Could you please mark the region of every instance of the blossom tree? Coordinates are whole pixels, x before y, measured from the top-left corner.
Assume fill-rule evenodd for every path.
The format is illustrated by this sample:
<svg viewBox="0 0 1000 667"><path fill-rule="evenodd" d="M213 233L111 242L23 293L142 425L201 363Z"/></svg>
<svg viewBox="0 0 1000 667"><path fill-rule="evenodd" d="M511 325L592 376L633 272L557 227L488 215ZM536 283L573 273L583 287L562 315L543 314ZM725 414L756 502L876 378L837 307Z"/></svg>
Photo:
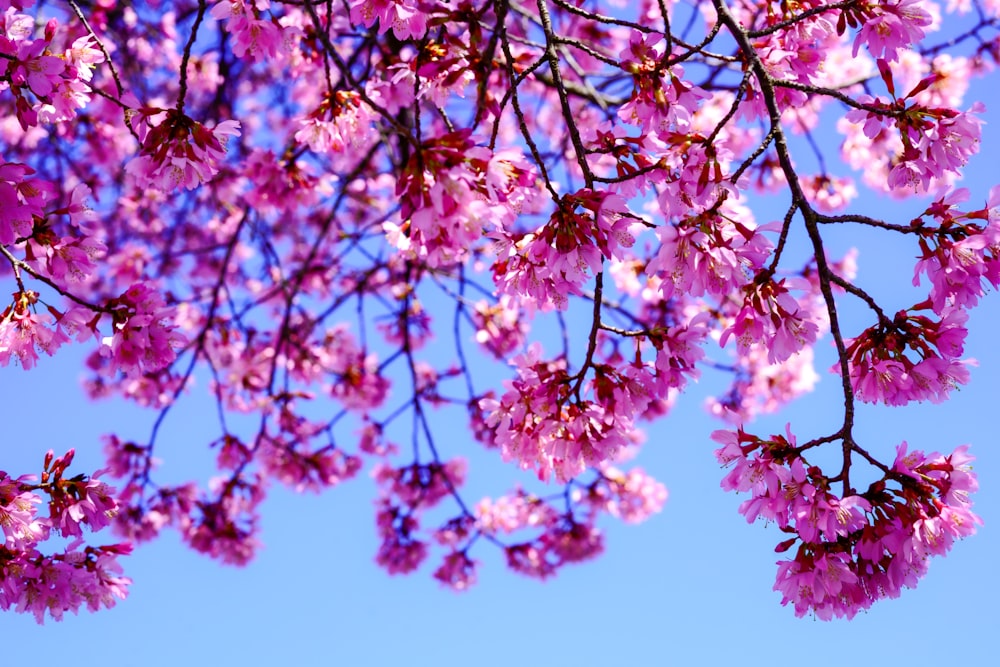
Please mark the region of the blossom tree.
<svg viewBox="0 0 1000 667"><path fill-rule="evenodd" d="M87 349L85 392L90 399L123 398L150 411L150 436L137 442L109 432L103 444L107 467L90 475L71 469L75 452L46 454L40 471L0 472L0 609L50 616L115 605L130 585L119 562L134 546L172 528L191 548L229 564L246 564L259 546L259 508L274 483L300 491L324 491L369 470L376 486L377 563L390 574L411 573L427 562L441 584L462 591L475 583L480 550L498 548L514 572L541 580L604 551L601 515L638 523L663 508L667 489L631 461L640 445L642 423L667 418L676 400L703 372L729 377L729 387L706 405L727 426L713 434L724 489L746 494L738 512L782 531L775 588L799 616L848 617L919 582L930 562L980 525L969 496L978 487L967 444L944 454L855 439L856 405L941 402L971 378L964 347L968 313L1000 278L1000 189L978 194L959 188L962 168L979 147L984 106L964 99L971 78L990 75L1000 57L1000 4L994 0L780 0L536 0L234 0L230 1L0 0L0 276L13 298L0 306L0 359L7 383L72 343ZM914 304L882 304L856 279L854 255L828 256L828 229L868 227L915 253ZM843 418L832 433L794 422L783 434L755 435L750 423L813 388L816 341L834 347ZM218 425L203 437L217 464L207 483L161 479L157 461L177 454L159 428L184 401L212 401ZM511 465L512 486L480 501L463 494L467 448L484 447ZM912 220L885 219L853 210L859 187L927 204ZM845 304L863 308L870 325L855 331L843 325ZM468 424L465 437L443 432L438 414ZM764 199L785 211L773 219L757 220ZM793 235L806 239L806 261L790 250Z"/></svg>

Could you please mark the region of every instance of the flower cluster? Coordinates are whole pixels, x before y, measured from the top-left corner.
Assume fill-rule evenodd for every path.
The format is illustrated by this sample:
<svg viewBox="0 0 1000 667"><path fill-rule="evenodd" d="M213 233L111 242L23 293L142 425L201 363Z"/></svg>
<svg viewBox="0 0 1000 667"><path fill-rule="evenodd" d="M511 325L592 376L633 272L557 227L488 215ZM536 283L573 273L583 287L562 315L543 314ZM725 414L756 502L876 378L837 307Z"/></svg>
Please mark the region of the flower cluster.
<svg viewBox="0 0 1000 667"><path fill-rule="evenodd" d="M147 283L141 282L133 285L120 296L109 301L107 308L113 318L112 335L105 338L102 353L110 358L112 371L120 371L130 376L158 371L169 365L176 356L175 350L183 345L186 339L178 330L174 322L174 309L167 306L160 292Z"/></svg>
<svg viewBox="0 0 1000 667"><path fill-rule="evenodd" d="M747 352L754 343L762 344L767 350L769 363L780 363L815 342L819 329L814 315L809 308L798 302L791 294L787 285L795 282L784 279L776 282L762 271L755 280L744 288L745 297L743 305L737 314L732 324L723 331L720 342L724 346L731 335L735 335L738 348L743 353Z"/></svg>
<svg viewBox="0 0 1000 667"><path fill-rule="evenodd" d="M498 255L493 269L498 291L536 304L543 310L568 308L568 296L580 294L581 287L592 275L601 272L604 259L623 258L623 250L631 247L636 241L630 229L636 217L629 212L625 199L617 194L584 189L571 195L563 196L548 222L535 232L523 235L501 234L496 246Z"/></svg>
<svg viewBox="0 0 1000 667"><path fill-rule="evenodd" d="M418 464L397 468L384 464L377 466L373 475L382 490L377 504L376 522L382 542L375 561L390 574L408 573L417 568L428 556L428 544L418 538L421 514L455 492L464 481L466 465L463 459L455 459L447 463ZM450 537L437 540L451 547L452 551L434 577L458 590L464 589L474 581L474 564L458 547L464 536L464 530L458 534L453 530L447 532Z"/></svg>
<svg viewBox="0 0 1000 667"><path fill-rule="evenodd" d="M732 468L721 484L726 491L749 492L751 497L739 506L748 523L760 518L773 522L792 537L780 543L775 551L786 552L799 542L793 559L780 561L774 589L782 594L782 604L792 603L798 616L811 612L822 619L845 616L849 618L884 597L898 597L903 587L913 587L927 571L929 557L945 554L956 540L972 534L981 520L971 510L969 494L978 488L965 445L948 456L908 450L905 442L898 447L895 463L862 494L848 490L840 497L831 491L833 480L807 462L791 433L766 440L742 432L718 431L711 437L724 446L715 452L719 462Z"/></svg>
<svg viewBox="0 0 1000 667"><path fill-rule="evenodd" d="M217 174L226 153L226 145L230 137L240 136L239 121L227 120L210 129L191 119L176 109L163 109L152 107L142 107L137 112L138 124L142 140L139 155L128 163L125 168L141 187L150 187L169 192L180 186L190 190L210 180ZM161 114L166 115L157 125L149 127L150 120Z"/></svg>
<svg viewBox="0 0 1000 667"><path fill-rule="evenodd" d="M105 439L105 454L111 465L110 471L115 477L126 480L120 495L121 507L115 522L115 531L136 543L154 539L167 527L175 528L183 539L192 549L230 565L243 566L251 561L260 545L258 537L260 519L258 507L265 498L267 477L246 469L252 453L234 438L223 438L218 457L220 469L227 472L210 480L207 491L201 491L192 483L152 488L148 481L152 470L158 463L152 456L152 448L110 436ZM271 471L276 477L291 484L289 466ZM271 451L259 454L264 468L274 461L275 454Z"/></svg>
<svg viewBox="0 0 1000 667"><path fill-rule="evenodd" d="M0 366L7 366L13 358L26 370L32 369L37 363L39 349L51 356L68 338L62 330L50 328L53 322L52 315L35 313L35 307L38 302L38 294L32 291L23 291L13 294L14 301L0 312Z"/></svg>
<svg viewBox="0 0 1000 667"><path fill-rule="evenodd" d="M209 490L211 494L184 508L185 514L174 517L185 541L195 550L228 564L242 566L250 562L261 544L256 536L259 531L259 516L258 507L265 497L265 485L259 476L236 473L227 478L219 477L211 481Z"/></svg>
<svg viewBox="0 0 1000 667"><path fill-rule="evenodd" d="M586 468L614 460L620 450L630 443L634 416L642 413L655 396L649 386L651 379L644 368L630 367L620 374L609 367L598 368L592 387L594 400L582 399L575 394L574 383L580 383L566 372L564 361L540 361L541 347L534 344L526 354L517 357L513 360L519 379L507 382L508 390L499 400L489 397L480 400L480 408L489 414L485 423L495 430L494 441L499 445L504 461L516 460L523 469L535 469L540 479L546 480L554 475L557 480L564 482L583 472Z"/></svg>
<svg viewBox="0 0 1000 667"><path fill-rule="evenodd" d="M778 364L769 362L767 348L761 345L754 345L735 360L733 381L724 394L708 399L706 404L709 412L731 424L737 425L750 421L759 415L774 413L795 399L812 391L819 378L813 365L814 357L812 348L807 347Z"/></svg>
<svg viewBox="0 0 1000 667"><path fill-rule="evenodd" d="M380 34L391 30L397 39L401 40L422 38L427 30L427 12L421 0L350 0L350 19L367 27L372 27L378 21Z"/></svg>
<svg viewBox="0 0 1000 667"><path fill-rule="evenodd" d="M485 499L476 506L477 526L485 535L513 534L525 529L542 530L539 534L529 541L508 544L504 549L508 567L519 574L543 580L555 575L562 566L596 557L604 548L603 535L594 524L598 512L589 512L582 519L573 513L559 513L549 502L518 489L513 495L500 497L494 501Z"/></svg>
<svg viewBox="0 0 1000 667"><path fill-rule="evenodd" d="M639 523L645 521L662 510L668 496L666 487L639 467L625 471L609 466L599 469L599 476L587 489L584 498L588 504L628 523Z"/></svg>
<svg viewBox="0 0 1000 667"><path fill-rule="evenodd" d="M270 409L271 403L266 394L270 374L275 362L275 347L256 333L255 329L242 334L220 325L214 333L206 337L205 348L207 356L216 370L218 379L212 385L213 391L227 409L240 412L250 412L262 409Z"/></svg>
<svg viewBox="0 0 1000 667"><path fill-rule="evenodd" d="M933 184L956 174L979 149L982 123L976 115L984 111L985 107L980 102L964 112L948 108L932 108L916 103L906 105L906 100L923 90L930 83L925 80L905 97L891 102L865 95L858 98L858 102L866 108L854 108L844 117L849 122L863 125L864 136L877 143L893 126L898 133L901 149L894 157L888 173L887 184L890 190L914 189L925 192L931 190Z"/></svg>
<svg viewBox="0 0 1000 667"><path fill-rule="evenodd" d="M210 13L217 21L227 20L227 29L233 38L233 53L238 57L243 57L248 54L255 60L264 60L275 57L280 50L283 38L281 27L274 22L261 18L259 13L270 8L270 0L224 0L214 6Z"/></svg>
<svg viewBox="0 0 1000 667"><path fill-rule="evenodd" d="M865 402L904 405L912 401L928 400L937 403L946 399L951 390L969 381L968 360L962 360L968 315L964 309L945 307L939 320L902 310L891 321L885 320L866 330L856 338L846 341L850 368L850 378L856 397Z"/></svg>
<svg viewBox="0 0 1000 667"><path fill-rule="evenodd" d="M294 136L295 140L308 145L310 149L318 153L344 153L352 151L364 152L368 146L377 136L374 132L375 115L367 103L363 102L358 93L351 91L339 91L325 97L314 111L300 121L301 126Z"/></svg>
<svg viewBox="0 0 1000 667"><path fill-rule="evenodd" d="M51 186L37 179L25 178L34 174L35 170L26 165L18 163L9 163L0 161L0 245L11 245L18 241L31 236L36 218L43 218L43 205L52 197Z"/></svg>
<svg viewBox="0 0 1000 667"><path fill-rule="evenodd" d="M474 508L476 530L494 541L533 532L531 539L504 543L508 567L519 574L543 580L554 576L562 566L591 559L599 555L604 549L603 535L595 524L602 511L630 523L644 521L662 509L667 497L665 487L638 468L625 472L609 466L602 466L590 483L572 489L567 497L557 494L550 498L542 498L518 488L513 493L493 499L485 498ZM575 503L569 511L556 509L556 504L568 499Z"/></svg>
<svg viewBox="0 0 1000 667"><path fill-rule="evenodd" d="M279 420L284 432L276 436L269 435L263 439L255 454L265 474L298 492L308 490L316 492L329 488L352 478L361 470L361 459L331 446L311 450L302 443L321 430L300 416L286 417L291 412L286 409Z"/></svg>
<svg viewBox="0 0 1000 667"><path fill-rule="evenodd" d="M919 220L914 221L921 253L915 268L913 284L918 285L923 274L931 281L931 289L928 297L934 312L940 315L949 307L968 308L975 306L984 294L984 283L1000 289L1000 188L994 188L984 209L965 213L957 210L956 206L966 200L970 194L964 189L958 190L932 204L924 214L938 223L932 227Z"/></svg>
<svg viewBox="0 0 1000 667"><path fill-rule="evenodd" d="M413 158L396 187L401 199L401 224L387 222L384 226L388 241L405 255L419 260L434 268L452 265L467 258L471 248L487 234L504 234L503 230L534 199L535 171L518 150L495 152L475 144L469 132L453 132L425 141L420 160Z"/></svg>
<svg viewBox="0 0 1000 667"><path fill-rule="evenodd" d="M756 228L712 210L682 220L676 225L669 224L657 227L656 232L660 242L658 254L647 264L647 273L661 278L661 289L665 298L669 298L676 293L700 296L707 294L723 296L745 286L749 278L761 270L772 249L772 243L761 233L768 228Z"/></svg>
<svg viewBox="0 0 1000 667"><path fill-rule="evenodd" d="M349 409L363 412L379 406L385 401L390 387L390 381L380 373L376 355L361 350L345 327L337 327L327 332L319 359L323 367L327 372L335 374L336 378L330 388L331 395Z"/></svg>
<svg viewBox="0 0 1000 667"><path fill-rule="evenodd" d="M628 46L620 53L622 70L632 75L634 80L632 96L617 112L622 121L642 128L647 132L665 135L676 129L688 127L691 116L709 94L682 78L684 73L680 66L666 67L665 41L661 35L631 31Z"/></svg>
<svg viewBox="0 0 1000 667"><path fill-rule="evenodd" d="M32 613L40 624L48 613L54 620L61 620L66 610L75 613L84 606L93 611L114 606L117 599L124 599L131 580L122 576L117 556L130 554L131 544L100 546L85 545L81 528L85 526L96 532L107 526L118 511L119 503L112 488L93 477L82 475L68 477L64 474L75 456L72 450L62 457L55 457L51 451L45 456L45 465L40 482L33 476L12 477L0 470L0 533L4 538L0 546L0 610L14 609L19 612ZM38 548L53 535L74 538L62 552L46 555ZM37 511L42 502L41 493L49 496L47 517L40 516Z"/></svg>
<svg viewBox="0 0 1000 667"><path fill-rule="evenodd" d="M35 29L35 17L19 13L12 7L5 7L6 11L0 28L0 82L6 83L14 97L16 118L24 130L41 123L57 123L75 118L78 111L89 103L94 66L104 61L104 56L89 35L79 37L63 52L52 52L60 25L54 20L46 24L44 35L38 39L30 39Z"/></svg>
<svg viewBox="0 0 1000 667"><path fill-rule="evenodd" d="M493 306L482 300L476 303L473 318L476 328L475 340L486 350L498 359L504 359L523 346L528 327L522 318L524 314L517 305L517 301L509 295L503 294Z"/></svg>
<svg viewBox="0 0 1000 667"><path fill-rule="evenodd" d="M933 23L931 16L922 5L921 0L891 0L887 2L868 0L859 0L841 10L838 26L839 33L843 33L847 26L859 29L854 42L853 55L857 56L862 45L866 46L873 57L894 61L898 59L898 52L920 41L925 36L925 29Z"/></svg>

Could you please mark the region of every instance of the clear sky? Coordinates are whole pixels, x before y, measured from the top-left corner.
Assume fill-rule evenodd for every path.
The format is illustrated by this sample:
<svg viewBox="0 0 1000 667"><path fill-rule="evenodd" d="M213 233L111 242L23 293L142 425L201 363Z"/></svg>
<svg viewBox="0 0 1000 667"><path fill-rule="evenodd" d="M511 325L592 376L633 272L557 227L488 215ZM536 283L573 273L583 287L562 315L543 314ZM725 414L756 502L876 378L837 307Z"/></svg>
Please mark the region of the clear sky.
<svg viewBox="0 0 1000 667"><path fill-rule="evenodd" d="M555 579L541 584L509 574L490 550L483 550L479 584L464 595L445 590L430 578L427 566L414 576L390 578L376 567L370 482L360 479L320 496L298 496L275 488L263 508L265 549L244 569L225 568L180 546L172 532L123 560L135 582L130 597L112 610L37 625L31 616L0 615L1 665L35 664L44 655L126 667L190 665L396 665L625 664L696 665L735 660L744 665L889 661L911 665L987 665L1000 650L1000 620L996 608L1000 579L996 561L1000 548L1000 460L995 433L1000 355L994 343L1000 318L1000 299L993 298L976 313L968 352L981 361L970 386L945 405L865 412L859 422L863 440L888 451L901 439L928 450L972 442L982 487L974 502L987 523L976 536L957 544L949 556L935 560L920 586L847 622L797 619L772 590L777 530L748 524L736 512L737 498L722 492L708 434L716 426L693 400L679 405L677 415L652 429L639 461L668 485L671 495L663 513L637 528L607 521L607 552L594 562L564 569ZM111 425L127 431L120 409L108 404L86 405L77 397L76 369L61 359L29 374L10 368L1 371L4 466L20 472L36 462L46 448L78 447L82 471L98 466L96 438ZM797 403L785 416L806 428L836 412L835 383L825 377L821 390ZM169 433L175 453L205 448L194 423ZM515 471L499 465L489 472L503 489Z"/></svg>
<svg viewBox="0 0 1000 667"><path fill-rule="evenodd" d="M741 498L722 492L709 432L722 426L704 414L698 389L679 403L671 417L651 427L638 463L668 486L670 497L663 513L637 527L605 520L606 553L596 561L563 569L555 579L541 584L509 573L491 549L478 549L479 581L467 594L453 593L432 580L430 562L415 575L391 578L374 566L373 485L363 477L321 495L296 495L274 486L262 509L264 547L248 568L226 568L183 547L172 532L122 561L134 581L129 598L112 610L36 625L33 617L0 613L0 667L52 662L127 667L191 665L477 665L703 665L733 662L743 665L816 664L992 665L1000 653L1000 531L1000 448L996 439L1000 406L1000 296L992 293L972 315L966 354L979 360L970 384L945 404L859 410L859 441L887 457L904 438L915 448L948 452L970 442L981 487L973 501L985 524L976 536L957 544L947 557L935 559L920 586L847 622L795 618L773 590L778 530L758 524L748 525L736 510ZM46 449L78 448L77 473L101 468L99 436L112 430L138 439L147 435L151 417L113 403L87 404L79 391L79 359L85 344L63 352L28 374L16 367L0 368L0 468L15 474L36 470ZM859 247L859 284L886 295L888 309L906 306L915 246L884 246L885 237L855 233L833 241L835 248ZM824 376L817 391L775 417L760 420L748 429L760 435L781 432L785 423L814 435L840 418L836 378L823 371L833 360L823 341L817 366ZM195 418L172 419L162 435L174 474L182 476L186 465L201 481L210 473L206 443L214 436ZM987 115L983 152L967 169L974 201L983 201L991 184L1000 181L1000 114ZM499 495L522 473L500 463L473 468L471 485ZM897 202L871 196L852 209L907 221ZM483 459L478 447L461 433L448 449ZM1000 100L989 86L978 86L976 96L1000 110Z"/></svg>

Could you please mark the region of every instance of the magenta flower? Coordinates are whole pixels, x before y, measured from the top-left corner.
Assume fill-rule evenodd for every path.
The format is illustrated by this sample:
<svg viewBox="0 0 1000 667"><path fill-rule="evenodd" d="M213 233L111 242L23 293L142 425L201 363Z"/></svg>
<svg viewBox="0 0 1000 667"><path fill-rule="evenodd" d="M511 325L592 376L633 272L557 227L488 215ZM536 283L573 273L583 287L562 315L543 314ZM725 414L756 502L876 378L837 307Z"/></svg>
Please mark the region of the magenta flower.
<svg viewBox="0 0 1000 667"><path fill-rule="evenodd" d="M96 473L86 483L77 484L75 488L75 500L60 507L56 525L64 536L82 536L81 525L86 524L93 531L98 531L109 524L119 511L119 504L115 494L115 489L95 478L101 473Z"/></svg>
<svg viewBox="0 0 1000 667"><path fill-rule="evenodd" d="M283 39L281 28L274 22L259 17L260 12L270 8L270 0L226 0L215 5L209 12L217 20L227 20L226 27L233 39L233 54L241 58L248 54L255 60L265 60L273 58L278 54Z"/></svg>
<svg viewBox="0 0 1000 667"><path fill-rule="evenodd" d="M26 370L33 368L39 359L38 353L39 349L50 356L69 338L58 328L48 328L53 324L51 315L39 315L34 310L39 296L34 292L28 291L13 294L15 302L0 312L0 366L7 366L13 358Z"/></svg>
<svg viewBox="0 0 1000 667"><path fill-rule="evenodd" d="M753 344L758 343L767 348L769 363L778 363L785 360L805 347L815 342L820 327L812 320L812 314L792 297L785 285L785 279L778 282L769 279L763 284L752 283L745 288L745 300L742 308L736 316L733 324L724 330L719 343L724 346L730 337L735 334L737 346L743 352L748 351Z"/></svg>
<svg viewBox="0 0 1000 667"><path fill-rule="evenodd" d="M889 405L903 405L912 401L930 400L935 403L944 400L954 388L967 382L969 378L968 366L972 361L957 359L963 352L967 332L965 325L968 316L964 310L950 307L944 310L940 320L936 322L923 315L913 315L906 311L900 311L892 321L885 321L863 332L859 337L846 341L850 361L850 377L857 397L864 402L883 402Z"/></svg>
<svg viewBox="0 0 1000 667"><path fill-rule="evenodd" d="M565 482L589 468L613 461L619 452L629 444L635 417L645 409L654 395L639 383L636 376L612 374L597 378L592 385L593 399L574 400L568 394L570 384L563 360L544 362L539 360L541 349L537 344L513 360L519 378L507 383L508 390L499 401L491 397L481 398L478 406L487 414L486 424L493 432L493 440L499 447L505 461L516 460L523 469L535 469L540 479L547 480L554 475L557 480Z"/></svg>
<svg viewBox="0 0 1000 667"><path fill-rule="evenodd" d="M133 376L161 370L170 364L176 356L175 350L181 347L186 340L173 323L174 309L166 305L161 294L146 283L136 283L109 304L114 319L112 336L105 338L102 353L111 359L112 369Z"/></svg>
<svg viewBox="0 0 1000 667"><path fill-rule="evenodd" d="M31 42L24 42L19 45L16 58L10 70L11 80L14 85L27 85L35 95L41 98L48 97L61 80L61 75L65 69L65 64L63 60L55 56L44 54L48 45L44 40L38 40Z"/></svg>
<svg viewBox="0 0 1000 667"><path fill-rule="evenodd" d="M380 35L391 30L398 39L402 40L422 38L427 30L427 15L421 7L419 0L350 0L350 12L351 20L362 24L367 27L372 27L378 21Z"/></svg>
<svg viewBox="0 0 1000 667"><path fill-rule="evenodd" d="M168 192L179 186L192 189L214 177L218 172L225 155L226 145L230 137L240 136L239 122L231 120L224 121L210 130L174 109L168 109L166 113L166 119L146 131L139 154L124 167L137 181L140 186L151 187ZM139 110L143 126L152 117L164 111L156 108L144 109Z"/></svg>
<svg viewBox="0 0 1000 667"><path fill-rule="evenodd" d="M477 562L469 558L464 551L456 551L445 556L443 563L434 573L433 577L444 585L456 591L465 591L476 582L476 576L475 569Z"/></svg>
<svg viewBox="0 0 1000 667"><path fill-rule="evenodd" d="M925 34L924 29L932 23L931 16L923 9L921 0L890 0L886 2L877 2L870 0L853 6L850 10L861 16L862 25L854 41L853 53L856 57L861 46L865 44L873 57L894 61L898 58L898 50L906 48L922 40Z"/></svg>
<svg viewBox="0 0 1000 667"><path fill-rule="evenodd" d="M4 535L4 546L14 552L29 550L37 543L48 538L49 524L46 520L37 518L35 506L42 502L41 498L35 493L23 490L28 480L24 477L16 480L9 477L0 470L0 528Z"/></svg>

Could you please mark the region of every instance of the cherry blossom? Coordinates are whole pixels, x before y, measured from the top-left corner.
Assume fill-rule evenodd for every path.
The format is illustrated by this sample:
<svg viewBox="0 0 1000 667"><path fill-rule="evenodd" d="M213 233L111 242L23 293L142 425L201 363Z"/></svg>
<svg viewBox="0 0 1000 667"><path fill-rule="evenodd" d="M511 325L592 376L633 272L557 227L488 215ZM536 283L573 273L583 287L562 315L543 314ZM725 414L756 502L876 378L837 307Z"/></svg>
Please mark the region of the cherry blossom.
<svg viewBox="0 0 1000 667"><path fill-rule="evenodd" d="M831 482L818 467L807 464L792 433L764 440L742 432L719 431L712 438L724 446L715 453L722 464L735 466L722 483L724 489L750 492L752 497L739 507L750 523L760 517L778 524L791 538L779 543L775 551L786 552L799 542L793 559L780 561L774 590L782 593L782 604L792 603L798 617L810 613L823 620L838 617L852 617L883 597L897 597L903 587L914 587L927 570L927 557L945 554L956 540L973 534L982 520L971 511L970 492L978 488L966 444L948 456L909 451L905 442L898 446L896 460L866 491L838 496L830 491Z"/></svg>
<svg viewBox="0 0 1000 667"><path fill-rule="evenodd" d="M119 505L115 490L92 476L76 475L71 477L65 474L75 457L73 449L57 458L51 450L46 454L41 478L27 474L14 480L0 470L0 528L5 538L0 547L0 609L31 613L40 624L48 615L59 621L67 610L75 613L84 605L91 611L113 607L117 600L126 598L131 579L120 576L122 569L116 557L131 553L132 546L128 543L100 546L86 546L80 526L85 524L94 533L108 526ZM53 532L75 538L60 552L45 554L40 549ZM49 496L48 517L37 514L42 504L41 494Z"/></svg>
<svg viewBox="0 0 1000 667"><path fill-rule="evenodd" d="M171 322L172 312L164 302L161 295L143 283L137 283L109 304L114 320L114 334L106 340L102 352L110 356L112 368L131 375L159 370L171 362L175 355L175 350L183 344L184 338Z"/></svg>
<svg viewBox="0 0 1000 667"><path fill-rule="evenodd" d="M168 191L178 186L190 189L211 178L218 172L220 160L225 157L225 147L229 137L239 136L239 122L231 120L223 121L210 130L173 109L166 110L166 119L146 131L139 156L126 164L126 170L136 178L139 184ZM165 112L158 108L144 108L139 111L141 119L147 119Z"/></svg>
<svg viewBox="0 0 1000 667"><path fill-rule="evenodd" d="M897 60L897 51L921 40L925 34L924 28L930 26L932 19L918 0L899 0L885 3L859 2L843 12L840 21L840 30L843 31L845 22L853 26L859 21L861 25L854 42L854 56L863 44L875 58L884 57L890 61Z"/></svg>
<svg viewBox="0 0 1000 667"><path fill-rule="evenodd" d="M735 318L733 325L723 332L720 342L724 346L731 335L735 335L737 344L742 351L748 350L752 343L761 343L768 349L768 362L775 363L783 361L815 341L819 328L808 309L799 304L788 290L785 280L778 281L768 280L762 284L752 283L745 288L746 295L743 306Z"/></svg>
<svg viewBox="0 0 1000 667"><path fill-rule="evenodd" d="M935 403L944 400L952 389L969 381L969 360L958 359L963 354L966 331L967 312L957 308L947 308L938 322L922 315L913 315L901 310L893 320L867 330L858 338L847 341L851 367L851 382L859 399L866 402L884 402L890 405L902 405L912 401L930 400Z"/></svg>
<svg viewBox="0 0 1000 667"><path fill-rule="evenodd" d="M513 573L544 581L615 548L606 520L640 523L666 508L670 472L631 459L662 443L643 432L649 422L684 416L684 393L696 393L729 429L714 433L724 490L743 494L737 512L781 533L775 590L795 614L847 618L918 583L933 556L944 555L981 523L970 506L978 485L967 445L944 455L910 447L920 433L861 443L870 415L857 404L940 403L978 378L965 350L972 310L1000 285L1000 186L985 194L959 187L991 126L971 81L993 77L999 60L996 2L852 1L835 3L546 1L527 3L414 0L159 2L154 11L108 2L63 4L0 0L0 276L11 299L0 302L0 365L8 374L32 370L73 344L80 350L88 399L128 401L155 425L143 436L110 425L102 446L107 469L88 475L71 468L75 453L45 455L41 470L0 473L0 608L58 620L69 610L110 608L129 591L120 565L134 545L174 530L183 545L227 565L247 565L267 538L260 527L272 485L315 494L369 479L377 546L366 556L391 575L424 571L450 590L466 591L487 574L490 548ZM829 433L810 423L767 437L752 435L752 419L787 409L822 381L813 364L832 355L835 426ZM881 262L882 242L912 248L912 299L857 268L857 260ZM210 415L200 441L176 448L174 423L190 404ZM484 456L507 462L511 483L487 490L470 467ZM173 478L175 455L207 446L209 474ZM835 261L831 248L854 235L868 245ZM876 213L865 190L888 194L901 203ZM99 544L110 527L120 543Z"/></svg>

